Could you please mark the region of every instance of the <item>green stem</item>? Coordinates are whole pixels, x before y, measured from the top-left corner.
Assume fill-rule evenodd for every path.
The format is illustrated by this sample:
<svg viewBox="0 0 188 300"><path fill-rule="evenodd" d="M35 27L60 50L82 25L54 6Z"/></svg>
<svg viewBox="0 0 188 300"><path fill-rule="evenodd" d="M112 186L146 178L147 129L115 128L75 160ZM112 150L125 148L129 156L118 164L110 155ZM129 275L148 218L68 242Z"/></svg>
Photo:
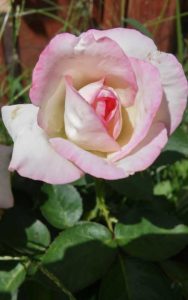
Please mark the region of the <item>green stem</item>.
<svg viewBox="0 0 188 300"><path fill-rule="evenodd" d="M25 261L28 262L28 257L24 256L20 257L21 256L15 257L17 256L0 256L0 261L17 261L21 262Z"/></svg>
<svg viewBox="0 0 188 300"><path fill-rule="evenodd" d="M169 0L166 0L164 3L164 4L160 13L157 19L160 21L161 20L164 18L164 15L166 11L167 7L169 3ZM159 23L156 23L154 26L153 32L152 33L153 35L156 34L157 31L159 26Z"/></svg>
<svg viewBox="0 0 188 300"><path fill-rule="evenodd" d="M178 58L181 64L183 61L184 52L183 39L182 31L181 18L180 5L179 0L176 0L176 26L177 36Z"/></svg>
<svg viewBox="0 0 188 300"><path fill-rule="evenodd" d="M98 178L95 182L96 196L97 207L98 207L100 215L103 216L107 224L110 231L113 231L112 221L110 217L110 212L106 204L105 199L105 194L104 181L99 179Z"/></svg>
<svg viewBox="0 0 188 300"><path fill-rule="evenodd" d="M71 0L71 1L68 8L67 15L65 22L65 24L63 30L65 33L67 31L69 24L69 20L72 14L72 13L74 6L75 2L74 4L74 0Z"/></svg>
<svg viewBox="0 0 188 300"><path fill-rule="evenodd" d="M105 198L105 194L104 181L100 179L96 179L95 181L96 199L96 205L94 209L90 212L87 218L87 220L92 220L99 216L103 217L109 229L109 230L113 232L113 222L115 222L115 219L110 217L110 212L108 206L106 205Z"/></svg>
<svg viewBox="0 0 188 300"><path fill-rule="evenodd" d="M151 26L153 25L162 23L172 21L177 19L177 16L176 15L172 15L174 16L167 17L159 20L158 18L148 21L143 24L146 27ZM180 16L182 18L186 17L188 16L188 12L183 12L185 13L181 13Z"/></svg>

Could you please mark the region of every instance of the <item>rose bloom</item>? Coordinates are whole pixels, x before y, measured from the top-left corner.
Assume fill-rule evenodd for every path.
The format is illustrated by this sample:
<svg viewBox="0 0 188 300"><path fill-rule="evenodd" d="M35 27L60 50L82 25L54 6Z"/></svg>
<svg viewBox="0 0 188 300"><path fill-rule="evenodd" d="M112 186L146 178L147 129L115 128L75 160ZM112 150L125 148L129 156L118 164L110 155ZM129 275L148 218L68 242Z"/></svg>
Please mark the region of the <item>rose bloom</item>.
<svg viewBox="0 0 188 300"><path fill-rule="evenodd" d="M158 51L153 41L136 30L118 28L107 30L90 30L83 33L78 37L68 33L63 33L55 36L41 54L33 73L32 86L30 92L30 97L32 104L25 104L2 107L2 114L5 125L14 142L14 148L9 168L10 172L16 170L20 175L53 184L59 184L71 182L78 179L85 173L104 179L118 179L127 177L150 166L158 156L168 140L169 135L174 131L181 121L186 105L186 100L188 92L187 82L182 67L173 55Z"/></svg>

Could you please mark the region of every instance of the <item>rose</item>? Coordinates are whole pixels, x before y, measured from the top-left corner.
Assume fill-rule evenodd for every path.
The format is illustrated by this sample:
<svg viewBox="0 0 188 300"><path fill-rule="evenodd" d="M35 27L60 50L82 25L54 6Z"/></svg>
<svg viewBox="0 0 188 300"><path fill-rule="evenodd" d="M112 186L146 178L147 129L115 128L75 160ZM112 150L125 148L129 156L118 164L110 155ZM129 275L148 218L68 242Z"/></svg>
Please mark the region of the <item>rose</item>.
<svg viewBox="0 0 188 300"><path fill-rule="evenodd" d="M52 40L42 53L34 70L32 85L30 92L31 104L7 106L2 109L3 121L14 141L14 147L12 159L9 168L10 172L16 170L23 176L55 184L71 182L79 178L84 172L100 178L111 179L124 178L150 166L158 156L167 142L169 135L174 131L181 121L186 105L186 100L188 92L187 81L181 66L173 55L159 52L151 39L134 30L118 28L103 31L95 30L90 30L77 37L68 33L59 34Z"/></svg>

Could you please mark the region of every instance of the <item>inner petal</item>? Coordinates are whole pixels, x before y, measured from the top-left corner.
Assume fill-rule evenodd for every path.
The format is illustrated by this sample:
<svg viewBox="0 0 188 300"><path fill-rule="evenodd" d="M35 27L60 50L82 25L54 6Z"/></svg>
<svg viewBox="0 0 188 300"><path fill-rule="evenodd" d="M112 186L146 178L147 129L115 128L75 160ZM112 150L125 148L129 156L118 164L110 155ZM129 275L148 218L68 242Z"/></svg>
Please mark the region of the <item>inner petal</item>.
<svg viewBox="0 0 188 300"><path fill-rule="evenodd" d="M92 106L104 125L108 132L112 137L116 139L119 135L121 131L122 124L121 111L121 107L119 99L115 93L112 88L103 87L95 99L92 104Z"/></svg>
<svg viewBox="0 0 188 300"><path fill-rule="evenodd" d="M97 114L106 121L107 121L111 113L116 107L116 99L111 97L100 97L96 99L95 103L94 108Z"/></svg>
<svg viewBox="0 0 188 300"><path fill-rule="evenodd" d="M120 149L119 145L111 135L110 135L91 105L74 89L71 82L71 78L67 77L65 78L66 84L65 115L64 113L65 130L66 134L69 140L87 150L99 151L104 152L112 152L116 151Z"/></svg>

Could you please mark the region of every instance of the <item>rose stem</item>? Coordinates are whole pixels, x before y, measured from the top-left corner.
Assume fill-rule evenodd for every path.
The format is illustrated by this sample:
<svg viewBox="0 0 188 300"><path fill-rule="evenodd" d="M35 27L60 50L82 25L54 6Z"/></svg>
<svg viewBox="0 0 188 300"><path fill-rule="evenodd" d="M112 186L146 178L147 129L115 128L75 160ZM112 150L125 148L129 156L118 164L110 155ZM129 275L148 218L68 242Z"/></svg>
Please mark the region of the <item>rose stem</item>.
<svg viewBox="0 0 188 300"><path fill-rule="evenodd" d="M107 226L108 226L109 230L113 232L113 224L112 226L113 220L114 219L110 218L110 213L109 209L106 204L105 199L105 181L101 179L95 179L95 183L96 199L96 205L93 210L91 210L87 218L87 220L91 220L95 219L98 215L103 217L106 222Z"/></svg>

